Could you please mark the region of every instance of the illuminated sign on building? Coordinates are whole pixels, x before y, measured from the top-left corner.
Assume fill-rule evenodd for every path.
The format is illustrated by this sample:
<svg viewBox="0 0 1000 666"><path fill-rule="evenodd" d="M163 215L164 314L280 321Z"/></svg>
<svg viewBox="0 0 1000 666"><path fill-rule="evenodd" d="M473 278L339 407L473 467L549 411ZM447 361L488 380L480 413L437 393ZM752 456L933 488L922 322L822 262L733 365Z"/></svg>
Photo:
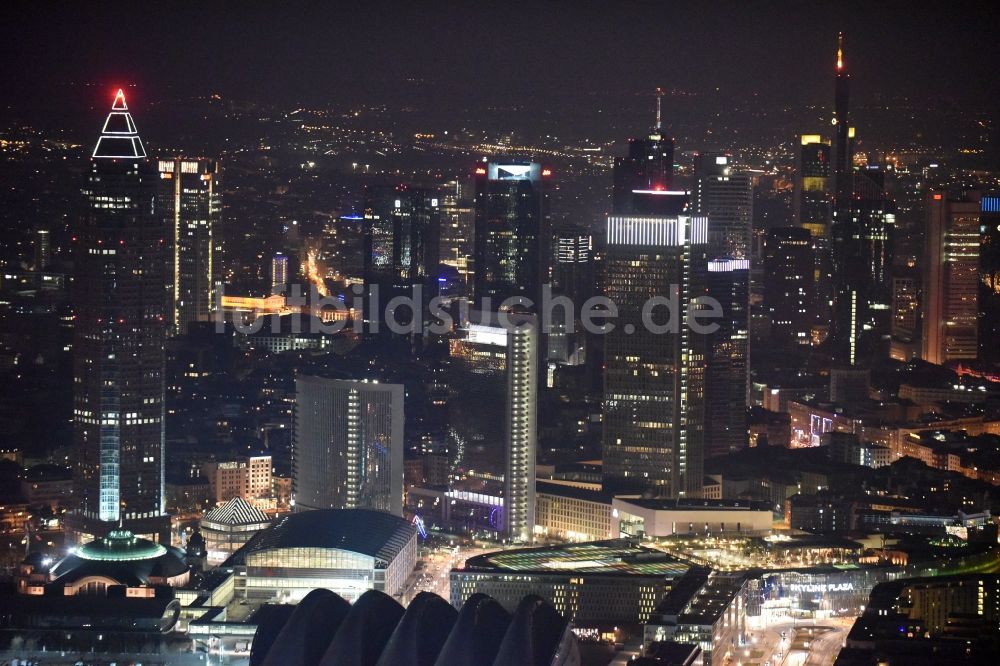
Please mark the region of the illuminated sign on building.
<svg viewBox="0 0 1000 666"><path fill-rule="evenodd" d="M793 583L788 586L792 592L820 593L839 592L849 592L855 589L853 583L839 583L805 584Z"/></svg>
<svg viewBox="0 0 1000 666"><path fill-rule="evenodd" d="M541 167L539 163L521 164L504 164L490 163L488 166L488 178L492 180L538 180L541 175Z"/></svg>

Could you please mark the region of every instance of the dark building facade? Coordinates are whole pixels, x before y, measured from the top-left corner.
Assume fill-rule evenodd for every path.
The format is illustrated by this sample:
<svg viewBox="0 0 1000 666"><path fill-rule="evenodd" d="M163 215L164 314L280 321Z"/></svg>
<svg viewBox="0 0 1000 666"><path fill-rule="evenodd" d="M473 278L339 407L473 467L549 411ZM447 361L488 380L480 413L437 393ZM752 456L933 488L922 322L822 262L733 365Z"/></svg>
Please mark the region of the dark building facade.
<svg viewBox="0 0 1000 666"><path fill-rule="evenodd" d="M1000 337L1000 196L984 196L981 200L979 263L979 292L978 296L979 316L979 362L995 366L1000 363L1000 348L995 343Z"/></svg>
<svg viewBox="0 0 1000 666"><path fill-rule="evenodd" d="M126 105L123 92L119 91L92 157L85 193L88 209L76 234L74 297L75 310L74 373L75 477L78 507L67 519L69 531L79 539L103 535L120 525L136 533L168 541L170 523L164 509L164 341L167 324L165 313L165 227L158 206L159 176L148 160Z"/></svg>
<svg viewBox="0 0 1000 666"><path fill-rule="evenodd" d="M708 336L705 373L705 457L724 454L744 448L747 443L748 350L749 326L749 259L725 259L709 260L707 275L708 295L722 306L722 317L714 321L720 327Z"/></svg>
<svg viewBox="0 0 1000 666"><path fill-rule="evenodd" d="M552 171L536 162L513 161L484 162L474 171L475 195L475 259L474 294L476 306L484 310L495 309L506 299L519 297L531 299L535 304L540 303L542 284L548 281L551 248L548 183Z"/></svg>
<svg viewBox="0 0 1000 666"><path fill-rule="evenodd" d="M612 210L617 214L627 214L633 211L633 191L653 190L664 191L673 188L674 139L666 135L663 127L661 111L662 92L658 90L656 120L647 138L629 139L627 156L615 158L613 172Z"/></svg>
<svg viewBox="0 0 1000 666"><path fill-rule="evenodd" d="M693 207L695 214L707 216L709 221L709 256L713 258L728 257L744 260L750 256L753 210L753 192L750 174L735 170L730 154L708 152L698 155L695 164L695 186L693 194Z"/></svg>
<svg viewBox="0 0 1000 666"><path fill-rule="evenodd" d="M439 193L436 189L401 186L387 194L380 195L365 214L363 221L364 276L366 289L369 293L377 285L378 295L367 302L377 304L379 321L387 315L386 308L392 298L399 296L412 298L422 304L421 321L426 323L429 301L437 294L441 214ZM395 320L402 325L413 323L408 308L393 311ZM366 320L372 323L374 312L366 312Z"/></svg>
<svg viewBox="0 0 1000 666"><path fill-rule="evenodd" d="M765 304L771 317L771 331L774 342L785 346L809 344L811 323L810 310L814 285L814 252L810 230L796 227L773 228L768 232L765 241L764 263L765 271Z"/></svg>

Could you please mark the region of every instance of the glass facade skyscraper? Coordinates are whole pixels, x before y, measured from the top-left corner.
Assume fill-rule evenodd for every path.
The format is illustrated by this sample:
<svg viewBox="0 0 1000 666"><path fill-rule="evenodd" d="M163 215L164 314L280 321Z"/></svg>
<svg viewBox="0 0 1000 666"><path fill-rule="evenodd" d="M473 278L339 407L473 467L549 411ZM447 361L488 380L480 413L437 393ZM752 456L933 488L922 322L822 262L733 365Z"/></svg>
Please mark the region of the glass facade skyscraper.
<svg viewBox="0 0 1000 666"><path fill-rule="evenodd" d="M1000 196L983 196L981 202L979 265L979 291L978 295L979 319L979 362L996 366L1000 361L1000 348L994 342L1000 339Z"/></svg>
<svg viewBox="0 0 1000 666"><path fill-rule="evenodd" d="M220 277L222 248L221 223L221 169L217 161L205 159L178 158L160 159L157 163L161 181L162 208L166 221L169 244L167 260L167 310L172 333L184 334L192 321L208 321L215 307L216 293Z"/></svg>
<svg viewBox="0 0 1000 666"><path fill-rule="evenodd" d="M74 327L74 396L76 509L65 520L72 539L85 541L119 527L168 542L170 523L164 509L164 347L167 324L164 293L166 283L165 230L158 200L159 176L149 161L125 101L123 92L119 90L92 156L85 194L88 210L75 234Z"/></svg>
<svg viewBox="0 0 1000 666"><path fill-rule="evenodd" d="M501 321L498 313L472 312L470 320L450 342L452 392L449 401L450 421L452 432L454 468L457 476L465 477L465 485L484 495L501 498L499 515L490 521L493 528L515 541L530 541L534 525L535 499L534 477L537 452L537 378L540 352L537 319L533 315L509 314L509 327Z"/></svg>
<svg viewBox="0 0 1000 666"><path fill-rule="evenodd" d="M550 231L548 182L552 171L538 163L510 161L506 162L484 162L475 169L475 240L474 295L476 308L495 309L507 298L522 297L531 299L536 305L540 303L542 284L547 281L550 262ZM490 298L490 307L486 308L485 298Z"/></svg>
<svg viewBox="0 0 1000 666"><path fill-rule="evenodd" d="M608 492L650 491L668 497L699 497L703 484L704 409L706 336L690 329L689 301L706 294L708 219L687 214L687 195L668 192L639 194L656 200L642 202L642 207L660 213L640 216L612 215L607 220L606 295L619 309L614 328L605 334L603 485ZM654 298L667 298L675 303L668 326L666 308L660 306L652 319L658 325L665 325L667 330L652 330L643 319L644 306Z"/></svg>
<svg viewBox="0 0 1000 666"><path fill-rule="evenodd" d="M402 385L359 380L335 379L312 376L299 376L296 380L292 453L294 510L368 508L402 516L403 482L404 390Z"/></svg>
<svg viewBox="0 0 1000 666"><path fill-rule="evenodd" d="M809 230L797 227L772 228L766 235L764 253L765 291L765 305L771 317L771 338L777 345L810 345L811 320L809 313L813 297L815 264L813 242Z"/></svg>
<svg viewBox="0 0 1000 666"><path fill-rule="evenodd" d="M925 253L923 267L923 288L922 292L923 314L922 358L930 363L945 364L951 361L974 360L978 354L978 293L980 278L980 221L981 205L976 193L961 199L951 199L944 191L930 190L926 199Z"/></svg>
<svg viewBox="0 0 1000 666"><path fill-rule="evenodd" d="M697 156L695 167L695 185L692 202L695 214L708 217L709 257L714 258L729 257L739 259L750 257L753 209L753 192L750 174L735 169L730 154L707 152Z"/></svg>
<svg viewBox="0 0 1000 666"><path fill-rule="evenodd" d="M718 324L718 329L708 335L705 375L705 456L720 455L743 449L747 442L746 410L748 393L749 286L750 259L725 258L709 260L707 275L708 295L721 305L722 317L713 321Z"/></svg>

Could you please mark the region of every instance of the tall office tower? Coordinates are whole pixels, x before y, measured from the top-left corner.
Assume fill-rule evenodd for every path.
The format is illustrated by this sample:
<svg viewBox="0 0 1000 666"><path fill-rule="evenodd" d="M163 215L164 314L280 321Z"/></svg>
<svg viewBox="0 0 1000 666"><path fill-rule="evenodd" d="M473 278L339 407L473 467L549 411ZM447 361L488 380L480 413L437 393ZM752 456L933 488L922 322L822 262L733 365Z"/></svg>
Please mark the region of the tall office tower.
<svg viewBox="0 0 1000 666"><path fill-rule="evenodd" d="M709 218L709 254L711 258L728 257L740 259L749 258L751 245L753 192L750 174L733 169L732 157L727 154L706 152L698 155L695 162L695 182L693 194L693 209L695 213Z"/></svg>
<svg viewBox="0 0 1000 666"><path fill-rule="evenodd" d="M277 252L272 256L270 269L271 279L271 294L277 294L284 291L290 279L290 275L289 260L288 256L281 252Z"/></svg>
<svg viewBox="0 0 1000 666"><path fill-rule="evenodd" d="M206 159L187 159L178 157L157 162L161 180L162 210L166 219L168 239L167 308L170 327L174 335L185 333L191 321L208 321L215 306L215 297L220 274L222 249L221 236L221 170L217 161Z"/></svg>
<svg viewBox="0 0 1000 666"><path fill-rule="evenodd" d="M852 213L859 238L859 267L864 266L867 295L868 316L862 320L862 331L867 324L876 335L887 335L890 327L891 273L893 264L896 217L896 205L886 188L886 169L876 165L869 165L855 173L854 188L854 203Z"/></svg>
<svg viewBox="0 0 1000 666"><path fill-rule="evenodd" d="M809 313L812 300L815 261L811 233L806 229L796 227L772 228L765 238L764 261L765 270L764 299L765 305L771 317L771 339L778 345L810 345L811 318Z"/></svg>
<svg viewBox="0 0 1000 666"><path fill-rule="evenodd" d="M979 320L979 362L995 366L1000 363L1000 347L996 343L1000 338L1000 196L984 196L981 201L979 264L979 290L978 294Z"/></svg>
<svg viewBox="0 0 1000 666"><path fill-rule="evenodd" d="M74 362L75 475L77 510L66 518L68 535L80 543L119 527L169 543L170 521L164 510L164 437L165 253L163 217L158 208L159 177L148 159L122 93L119 89L91 159L88 184L84 190L89 209L76 233L74 296L75 325Z"/></svg>
<svg viewBox="0 0 1000 666"><path fill-rule="evenodd" d="M809 229L814 237L828 237L832 214L831 169L831 147L829 141L824 140L820 135L802 135L800 148L797 158L795 185L793 192L793 209L796 225Z"/></svg>
<svg viewBox="0 0 1000 666"><path fill-rule="evenodd" d="M832 297L830 243L830 228L832 217L831 147L829 142L818 135L802 135L798 157L793 195L793 212L796 225L809 230L813 239L815 264L814 279L814 300L812 307L814 319L819 322L830 321L829 304Z"/></svg>
<svg viewBox="0 0 1000 666"><path fill-rule="evenodd" d="M490 522L493 528L516 541L529 541L533 530L535 505L534 484L537 449L537 379L540 350L537 320L534 316L517 313L508 315L511 326L504 326L496 313L473 312L467 325L459 329L458 336L450 341L453 392L449 400L449 422L454 444L453 457L456 470L483 496L499 496L500 517Z"/></svg>
<svg viewBox="0 0 1000 666"><path fill-rule="evenodd" d="M470 279L469 275L472 269L474 230L474 212L470 194L471 186L466 182L456 179L446 183L441 189L441 198L440 202L441 214L440 245L439 255L441 263L455 268L468 287Z"/></svg>
<svg viewBox="0 0 1000 666"><path fill-rule="evenodd" d="M746 448L747 440L748 359L750 259L726 259L709 260L707 276L708 295L722 306L722 318L713 321L720 327L708 336L705 366L705 421L704 436L706 456L721 455Z"/></svg>
<svg viewBox="0 0 1000 666"><path fill-rule="evenodd" d="M853 198L847 223L837 222L834 226L837 231L834 237L833 323L829 347L836 363L843 367L867 366L879 340L889 335L891 326L891 291L892 241L895 224L895 203L885 190L885 171L879 166L869 166L854 172Z"/></svg>
<svg viewBox="0 0 1000 666"><path fill-rule="evenodd" d="M834 137L832 155L833 159L834 197L833 216L835 222L842 221L846 223L850 216L851 201L853 194L853 150L854 130L850 125L849 105L850 99L850 76L845 65L843 47L843 34L839 32L836 66L834 116L832 120L834 131Z"/></svg>
<svg viewBox="0 0 1000 666"><path fill-rule="evenodd" d="M48 229L36 229L34 240L34 258L33 262L34 270L39 271L48 267L51 261L51 237Z"/></svg>
<svg viewBox="0 0 1000 666"><path fill-rule="evenodd" d="M593 235L585 228L579 225L569 225L554 233L554 254L553 289L570 297L578 308L595 293L594 248Z"/></svg>
<svg viewBox="0 0 1000 666"><path fill-rule="evenodd" d="M646 139L629 139L628 154L624 157L616 157L614 161L613 176L612 209L615 214L626 215L635 212L633 206L633 192L639 190L671 190L673 182L674 139L665 134L662 119L662 90L657 89L656 120Z"/></svg>
<svg viewBox="0 0 1000 666"><path fill-rule="evenodd" d="M364 221L364 276L366 289L379 288L377 301L379 329L383 329L383 317L390 316L386 309L392 298L399 296L417 299L418 294L423 307L419 319L426 323L429 301L437 294L439 258L440 202L437 190L399 186L389 194L383 205L375 205L375 214L366 215ZM401 325L413 324L409 308L395 309L392 316ZM365 312L366 321L373 322L376 312Z"/></svg>
<svg viewBox="0 0 1000 666"><path fill-rule="evenodd" d="M691 301L706 294L707 248L707 218L690 216L685 193L655 192L635 195L642 209L658 212L640 216L611 215L607 222L606 296L618 306L614 327L605 336L603 485L609 492L650 491L666 497L699 497L703 486L704 374L707 335L692 330L689 309L702 309L702 305ZM643 310L652 298L674 301L673 307L658 306L653 313L654 323L666 331L644 325Z"/></svg>
<svg viewBox="0 0 1000 666"><path fill-rule="evenodd" d="M925 252L923 266L923 319L922 358L930 363L943 364L958 360L972 360L978 357L978 302L980 229L980 204L977 193L972 193L961 199L951 199L941 190L929 190L926 201Z"/></svg>
<svg viewBox="0 0 1000 666"><path fill-rule="evenodd" d="M920 356L920 291L921 281L914 268L897 269L892 279L890 346L890 358L904 362Z"/></svg>
<svg viewBox="0 0 1000 666"><path fill-rule="evenodd" d="M866 306L867 282L858 282L864 277L856 273L862 255L859 245L860 233L853 213L854 185L854 129L850 125L850 75L844 62L844 36L841 32L837 37L837 57L833 115L833 216L830 226L831 294L833 304L828 342L834 362L839 365L854 366L858 361L858 333L867 313L860 310Z"/></svg>
<svg viewBox="0 0 1000 666"><path fill-rule="evenodd" d="M551 171L536 162L484 162L475 169L475 255L474 298L477 307L486 309L484 299L489 298L490 308L497 309L506 298L525 297L539 305L542 284L548 281L549 254L550 250L549 183Z"/></svg>
<svg viewBox="0 0 1000 666"><path fill-rule="evenodd" d="M553 235L553 258L552 293L558 295L553 301L551 319L547 328L547 359L550 363L576 365L584 363L586 359L586 332L582 329L579 314L584 303L597 292L593 235L581 225L570 224L563 227ZM568 297L574 306L570 310L557 305L559 296Z"/></svg>
<svg viewBox="0 0 1000 666"><path fill-rule="evenodd" d="M339 216L335 221L331 220L324 229L324 251L329 264L339 278L346 281L355 280L363 280L364 266L364 215L351 214Z"/></svg>
<svg viewBox="0 0 1000 666"><path fill-rule="evenodd" d="M388 384L375 381L338 379L301 375L296 378L292 455L292 489L296 512L318 509L368 508L402 516L403 489L404 387L400 384Z"/></svg>

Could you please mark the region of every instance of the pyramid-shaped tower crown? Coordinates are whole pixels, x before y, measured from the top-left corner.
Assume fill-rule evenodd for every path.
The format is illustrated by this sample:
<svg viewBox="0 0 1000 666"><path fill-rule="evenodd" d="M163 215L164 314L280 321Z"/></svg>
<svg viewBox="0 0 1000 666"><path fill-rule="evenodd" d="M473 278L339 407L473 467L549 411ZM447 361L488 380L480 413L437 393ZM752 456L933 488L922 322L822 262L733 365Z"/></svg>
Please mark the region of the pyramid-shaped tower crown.
<svg viewBox="0 0 1000 666"><path fill-rule="evenodd" d="M116 94L111 110L107 117L92 156L97 159L143 159L147 156L134 122L128 109L123 90L119 89Z"/></svg>

